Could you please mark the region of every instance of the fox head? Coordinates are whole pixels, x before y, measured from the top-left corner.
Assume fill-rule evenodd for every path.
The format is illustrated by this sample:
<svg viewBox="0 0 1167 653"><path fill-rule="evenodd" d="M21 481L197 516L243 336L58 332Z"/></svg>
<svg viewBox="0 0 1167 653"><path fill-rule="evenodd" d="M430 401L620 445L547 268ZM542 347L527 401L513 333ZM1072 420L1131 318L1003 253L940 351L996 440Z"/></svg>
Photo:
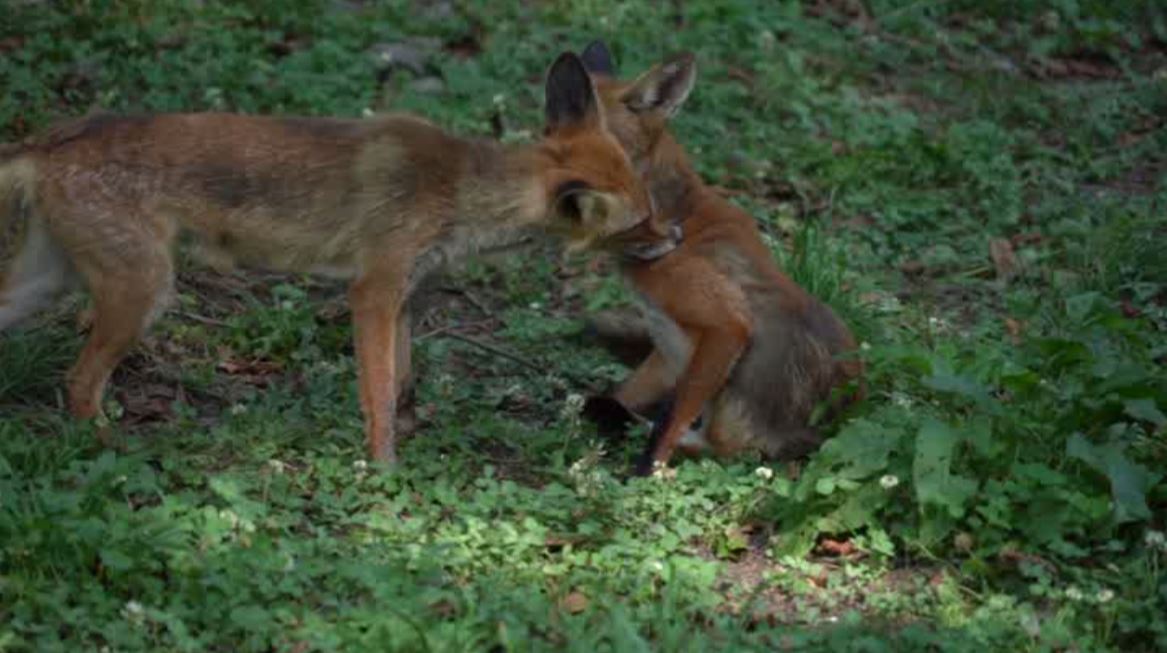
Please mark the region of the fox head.
<svg viewBox="0 0 1167 653"><path fill-rule="evenodd" d="M679 165L684 159L684 152L667 131L668 120L678 111L690 94L696 78L695 56L690 53L678 54L654 66L630 82L619 80L612 54L602 41L594 41L581 52L581 59L594 81L608 131L615 136L633 162L634 167L657 195L660 189L666 190L670 187L668 176L680 168L688 168L687 164ZM656 196L657 203L668 205L668 198ZM676 216L662 216L667 220Z"/></svg>
<svg viewBox="0 0 1167 653"><path fill-rule="evenodd" d="M570 250L590 248L618 250L642 258L656 258L676 246L673 234L657 219L651 197L626 152L608 130L594 85L582 61L574 53L562 53L550 68L546 80L545 127L541 150L550 162L547 171L553 230L564 236Z"/></svg>

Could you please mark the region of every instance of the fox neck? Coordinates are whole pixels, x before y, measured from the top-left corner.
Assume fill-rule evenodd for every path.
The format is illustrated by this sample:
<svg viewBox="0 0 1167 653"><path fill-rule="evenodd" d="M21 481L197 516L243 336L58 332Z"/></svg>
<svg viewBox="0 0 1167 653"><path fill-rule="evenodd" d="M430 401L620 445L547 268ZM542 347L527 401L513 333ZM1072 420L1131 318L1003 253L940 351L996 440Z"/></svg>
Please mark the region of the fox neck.
<svg viewBox="0 0 1167 653"><path fill-rule="evenodd" d="M436 271L469 255L506 249L516 245L539 232L548 217L546 194L537 146L506 146L485 141L465 142L465 147L452 151L448 155L461 157L458 177L452 188L452 197L440 199L449 209L433 237L419 256L412 278L412 285L416 285Z"/></svg>
<svg viewBox="0 0 1167 653"><path fill-rule="evenodd" d="M693 167L683 149L668 133L664 133L660 138L647 165L647 179L650 192L659 212L673 223L680 223L692 215L694 206L707 191L705 184Z"/></svg>
<svg viewBox="0 0 1167 653"><path fill-rule="evenodd" d="M545 221L548 209L542 171L540 165L537 146L510 146L487 142L475 142L468 151L464 174L459 181L456 194L455 229L472 231L475 240L480 240L485 249L491 249L521 240Z"/></svg>

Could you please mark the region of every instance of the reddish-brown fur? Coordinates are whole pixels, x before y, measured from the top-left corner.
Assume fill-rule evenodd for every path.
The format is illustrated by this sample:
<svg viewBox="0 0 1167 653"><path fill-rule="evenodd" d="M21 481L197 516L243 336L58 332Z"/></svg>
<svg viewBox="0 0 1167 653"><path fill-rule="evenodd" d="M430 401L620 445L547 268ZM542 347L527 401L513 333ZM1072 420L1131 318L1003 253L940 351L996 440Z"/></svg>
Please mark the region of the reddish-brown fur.
<svg viewBox="0 0 1167 653"><path fill-rule="evenodd" d="M360 378L359 389L370 454L375 460L395 460L394 406L410 372L407 298L421 277L446 262L472 252L514 244L530 230L557 232L573 246L612 246L669 240L650 219L651 204L625 153L605 129L593 87L577 57L565 53L547 74L547 137L536 145L511 147L459 139L420 119L402 115L366 120L255 117L223 114L88 117L58 127L24 148L7 148L0 157L0 228L0 278L0 330L33 313L77 277L88 287L94 302L93 328L68 378L72 414L82 418L97 416L110 373L160 309L173 283L173 245L179 230L193 234L205 256L221 268L239 263L281 270L322 273L349 279Z"/></svg>
<svg viewBox="0 0 1167 653"><path fill-rule="evenodd" d="M671 254L649 261L626 259L623 272L647 306L647 325L639 330L651 337L653 350L612 396L623 408L642 413L671 396L670 406L637 470L642 473L667 462L697 418L705 415L705 439L718 456L751 447L780 458L804 455L818 445L818 436L808 424L815 405L829 397L833 389L862 374L859 360L836 358L856 349L851 333L829 308L807 293L779 269L751 217L704 184L666 128L666 121L685 98L696 76L692 55L682 55L656 67L629 84L614 80L611 59L603 45L596 42L582 55L596 79L608 124L646 178L661 218L681 225L684 239Z"/></svg>

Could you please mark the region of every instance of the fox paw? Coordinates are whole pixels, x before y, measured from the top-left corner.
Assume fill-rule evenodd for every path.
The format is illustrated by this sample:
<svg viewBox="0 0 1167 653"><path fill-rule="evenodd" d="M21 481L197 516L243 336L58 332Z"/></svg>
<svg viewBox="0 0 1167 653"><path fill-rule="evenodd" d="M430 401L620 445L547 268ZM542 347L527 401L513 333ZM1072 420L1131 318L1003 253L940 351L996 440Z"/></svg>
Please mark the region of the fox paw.
<svg viewBox="0 0 1167 653"><path fill-rule="evenodd" d="M596 425L598 434L609 439L616 439L624 436L628 426L636 422L636 417L619 402L607 396L592 396L585 401L582 411L582 416L589 421Z"/></svg>
<svg viewBox="0 0 1167 653"><path fill-rule="evenodd" d="M668 466L666 462L653 460L655 459L649 454L645 454L638 457L634 464L632 475L636 477L655 477L661 479L670 480L676 477L676 470Z"/></svg>

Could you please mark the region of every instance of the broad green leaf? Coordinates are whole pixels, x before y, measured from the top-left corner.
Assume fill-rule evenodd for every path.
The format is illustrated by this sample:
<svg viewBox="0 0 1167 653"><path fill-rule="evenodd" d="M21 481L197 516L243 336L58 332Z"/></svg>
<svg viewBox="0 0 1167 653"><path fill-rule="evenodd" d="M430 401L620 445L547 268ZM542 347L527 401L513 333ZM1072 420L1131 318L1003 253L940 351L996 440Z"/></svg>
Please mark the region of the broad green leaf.
<svg viewBox="0 0 1167 653"><path fill-rule="evenodd" d="M923 385L931 389L956 395L973 401L985 407L995 406L996 404L990 401L990 395L988 389L970 378L961 375L943 372L937 372L922 379Z"/></svg>
<svg viewBox="0 0 1167 653"><path fill-rule="evenodd" d="M898 448L902 435L902 429L892 428L863 419L855 419L825 444L819 457L829 456L831 467L840 477L856 480L867 478L886 469L888 456Z"/></svg>
<svg viewBox="0 0 1167 653"><path fill-rule="evenodd" d="M824 495L829 495L833 493L836 486L835 479L832 477L824 477L817 480L815 488L818 493Z"/></svg>
<svg viewBox="0 0 1167 653"><path fill-rule="evenodd" d="M1082 461L1095 471L1105 476L1110 482L1112 498L1114 502L1114 518L1117 523L1149 519L1151 514L1146 501L1146 493L1162 475L1152 473L1143 466L1133 462L1125 455L1123 444L1114 441L1095 446L1079 433L1074 433L1067 442L1067 455Z"/></svg>
<svg viewBox="0 0 1167 653"><path fill-rule="evenodd" d="M1086 322L1087 317L1093 312L1101 296L1098 292L1089 292L1069 297L1065 300L1066 304L1066 312L1068 316L1073 323L1080 324Z"/></svg>
<svg viewBox="0 0 1167 653"><path fill-rule="evenodd" d="M1133 399L1124 402L1124 407L1126 414L1134 418L1151 423L1160 428L1167 423L1167 417L1160 410L1154 400L1149 398Z"/></svg>
<svg viewBox="0 0 1167 653"><path fill-rule="evenodd" d="M134 563L133 559L120 551L113 549L101 549L100 555L103 565L111 570L120 572L129 570L133 567Z"/></svg>
<svg viewBox="0 0 1167 653"><path fill-rule="evenodd" d="M963 516L965 504L977 490L976 481L953 474L951 468L955 448L963 439L962 434L950 426L930 418L921 427L917 435L915 456L913 464L913 475L917 498L922 506L931 504L943 507L954 517Z"/></svg>

